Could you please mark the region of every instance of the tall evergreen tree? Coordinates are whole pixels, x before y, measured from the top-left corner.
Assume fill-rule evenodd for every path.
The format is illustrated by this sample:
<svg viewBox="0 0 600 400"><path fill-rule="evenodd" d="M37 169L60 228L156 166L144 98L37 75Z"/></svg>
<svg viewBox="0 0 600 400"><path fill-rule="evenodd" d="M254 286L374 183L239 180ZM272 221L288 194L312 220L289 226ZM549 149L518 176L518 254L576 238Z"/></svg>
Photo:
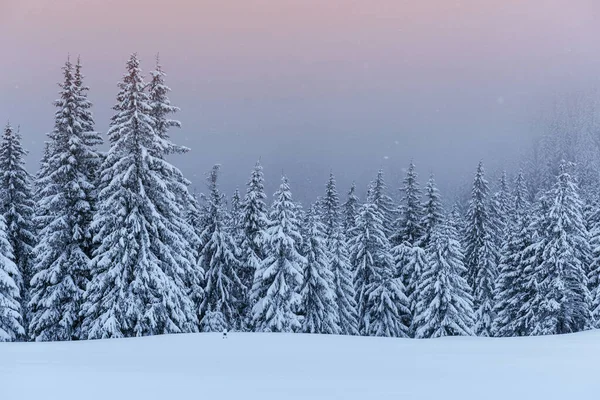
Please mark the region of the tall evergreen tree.
<svg viewBox="0 0 600 400"><path fill-rule="evenodd" d="M431 239L435 227L443 221L443 209L440 195L435 182L433 175L431 175L427 183L425 190L425 201L423 205L423 215L422 220L423 234L420 241L423 248L427 248Z"/></svg>
<svg viewBox="0 0 600 400"><path fill-rule="evenodd" d="M237 328L239 322L246 289L238 276L240 251L226 227L225 222L224 196L219 190L217 184L219 165L215 165L208 176L208 182L209 192L207 208L206 224L201 235L202 249L200 253L199 265L205 273L204 296L200 309L200 318L204 318L214 316L213 312L218 312L222 315L225 325L229 329ZM201 321L206 328L214 324Z"/></svg>
<svg viewBox="0 0 600 400"><path fill-rule="evenodd" d="M560 164L558 181L547 194L549 206L548 212L544 217L544 235L542 245L542 260L534 271L537 288L537 301L533 303L535 318L532 331L533 335L567 333L581 331L591 324L590 306L591 298L587 285L588 284L585 268L590 259L589 236L584 224L582 206L576 183L568 171L569 165L564 162Z"/></svg>
<svg viewBox="0 0 600 400"><path fill-rule="evenodd" d="M242 263L239 275L242 282L248 290L245 297L245 312L244 312L246 324L249 324L252 316L252 309L253 303L250 295L250 291L254 283L255 272L263 261L265 257L266 235L266 231L268 224L267 207L265 202L266 196L264 189L264 180L262 167L258 161L252 172L250 179L247 184L246 194L243 200L241 213L242 237L240 246L241 248Z"/></svg>
<svg viewBox="0 0 600 400"><path fill-rule="evenodd" d="M387 186L384 179L383 170L379 170L376 179L370 184L367 197L367 201L374 204L378 208L382 218L384 231L388 237L391 235L393 223L395 218L395 207L392 199L387 192Z"/></svg>
<svg viewBox="0 0 600 400"><path fill-rule="evenodd" d="M51 151L46 161L47 173L43 181L47 186L39 206L44 223L35 250L35 273L31 281L31 317L29 335L37 341L77 339L81 337L81 322L80 309L83 295L90 275L89 264L92 247L91 221L95 206L95 172L98 164L99 156L95 146L101 142L99 135L93 131L93 120L90 109L91 105L86 95L87 87L83 86L80 62L75 68L68 60L63 69L64 82L61 86L60 97L55 103L57 109L54 130L49 134Z"/></svg>
<svg viewBox="0 0 600 400"><path fill-rule="evenodd" d="M266 234L266 257L256 271L251 296L253 304L252 323L256 331L263 332L289 332L296 331L302 327L296 311L300 301L299 289L302 282L302 268L306 260L300 253L302 242L297 214L297 206L293 201L287 178L283 177L279 189L275 194L275 198L269 218L269 222Z"/></svg>
<svg viewBox="0 0 600 400"><path fill-rule="evenodd" d="M337 307L337 311L339 318L339 324L341 333L348 335L358 335L358 322L356 298L353 281L353 276L346 243L342 234L339 229L334 232L330 242L330 264L334 279L334 296Z"/></svg>
<svg viewBox="0 0 600 400"><path fill-rule="evenodd" d="M321 218L324 225L324 230L325 238L328 242L332 238L334 234L338 229L340 225L340 210L339 197L337 191L335 179L333 173L330 173L329 179L327 183L325 195L321 200L320 206L322 215Z"/></svg>
<svg viewBox="0 0 600 400"><path fill-rule="evenodd" d="M507 238L502 248L498 276L495 287L495 318L493 330L495 336L522 336L527 334L527 328L526 317L523 313L522 307L526 304L530 296L526 266L535 259L526 256L526 251L532 243L535 233L531 227L531 205L529 204L526 183L522 170L518 175L515 182L514 200L512 216L509 221Z"/></svg>
<svg viewBox="0 0 600 400"><path fill-rule="evenodd" d="M359 198L355 194L356 189L356 185L353 183L348 193L346 202L343 205L343 231L344 235L348 236L349 232L355 227L355 222L358 211L360 204Z"/></svg>
<svg viewBox="0 0 600 400"><path fill-rule="evenodd" d="M12 260L14 256L7 235L7 228L4 221L4 217L0 215L0 342L14 341L22 337L25 333L22 323L22 310L20 304L20 299L19 288L17 282L23 280L16 265Z"/></svg>
<svg viewBox="0 0 600 400"><path fill-rule="evenodd" d="M483 162L479 162L475 177L466 218L465 245L466 249L465 256L465 262L467 270L467 280L473 292L476 315L475 334L482 336L490 336L492 332L492 323L494 319L494 284L497 276L498 254L496 235L498 231L490 214L489 207L489 188L484 176Z"/></svg>
<svg viewBox="0 0 600 400"><path fill-rule="evenodd" d="M416 338L424 338L463 335L473 335L472 328L474 321L474 314L470 289L464 277L466 270L462 261L462 253L460 244L456 238L457 232L445 222L435 224L427 249L427 258L429 268L425 270L419 282L418 287L419 296L416 313L413 321Z"/></svg>
<svg viewBox="0 0 600 400"><path fill-rule="evenodd" d="M392 237L392 244L396 246L406 242L411 246L418 244L423 234L423 208L421 204L421 192L419 188L418 179L414 163L411 162L408 169L401 188L402 198L402 202L400 208L400 215L395 224L396 232Z"/></svg>
<svg viewBox="0 0 600 400"><path fill-rule="evenodd" d="M307 220L306 259L304 266L303 281L301 291L301 310L303 314L302 331L308 333L320 333L335 334L340 332L338 312L334 296L334 276L330 268L330 259L326 236L326 225L320 222L317 215L317 210L313 209L308 212Z"/></svg>
<svg viewBox="0 0 600 400"><path fill-rule="evenodd" d="M23 327L28 328L28 320L27 315L29 296L29 284L31 277L33 258L33 248L36 239L33 218L35 204L32 198L31 187L31 178L24 166L25 162L24 158L27 154L21 144L21 135L7 123L0 146L0 172L2 176L0 183L0 207L6 223L7 231L7 238L13 250L13 260L17 267L21 279L17 283L20 289L21 305L23 312Z"/></svg>
<svg viewBox="0 0 600 400"><path fill-rule="evenodd" d="M351 232L350 246L351 250L351 263L355 272L354 279L359 320L359 331L364 335L373 334L383 335L394 333L394 336L402 336L407 334L407 321L409 316L408 303L401 281L393 278L393 272L394 266L389 242L383 228L384 220L381 212L376 204L369 202L361 207L356 221L357 225Z"/></svg>
<svg viewBox="0 0 600 400"><path fill-rule="evenodd" d="M92 278L88 286L82 311L84 336L90 339L99 338L141 336L166 333L192 332L197 330L198 320L194 305L185 290L187 276L193 268L194 253L187 247L189 243L181 234L180 221L184 215L177 197L166 182L173 176L181 173L163 158L170 148L155 130L155 120L151 115L151 107L137 56L133 54L127 63L127 72L119 85L120 91L108 135L112 145L102 166L98 211L94 218L94 226L97 230L96 240L99 244L92 261Z"/></svg>

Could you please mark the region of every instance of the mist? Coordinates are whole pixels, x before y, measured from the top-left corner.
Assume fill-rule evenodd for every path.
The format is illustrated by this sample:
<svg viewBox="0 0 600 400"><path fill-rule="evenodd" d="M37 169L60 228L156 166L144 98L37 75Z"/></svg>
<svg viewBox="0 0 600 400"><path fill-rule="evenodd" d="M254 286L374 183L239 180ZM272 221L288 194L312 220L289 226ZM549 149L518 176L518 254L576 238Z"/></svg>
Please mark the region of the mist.
<svg viewBox="0 0 600 400"><path fill-rule="evenodd" d="M434 172L444 196L453 196L460 187L470 183L478 161L483 159L490 172L513 168L543 128L536 120L558 95L597 88L600 68L600 4L591 0L560 1L556 0L423 1L373 0L369 1L311 0L181 1L1 0L0 7L0 120L20 125L25 147L29 150L28 169L33 174L37 168L46 134L52 127L61 68L68 56L81 56L99 131L106 132L120 79L130 53L139 52L145 72L152 70L157 52L166 71L173 104L181 108L182 129L171 132L175 142L191 147L191 152L172 160L192 182L192 190L204 191L204 174L215 162L222 165L221 187L229 196L237 186L242 189L257 158L264 166L268 194L273 192L282 173L289 177L296 200L312 201L322 193L329 171L336 175L342 198L352 182L356 180L361 196L378 169L383 167L390 190L395 196L404 169L412 159L423 179Z"/></svg>

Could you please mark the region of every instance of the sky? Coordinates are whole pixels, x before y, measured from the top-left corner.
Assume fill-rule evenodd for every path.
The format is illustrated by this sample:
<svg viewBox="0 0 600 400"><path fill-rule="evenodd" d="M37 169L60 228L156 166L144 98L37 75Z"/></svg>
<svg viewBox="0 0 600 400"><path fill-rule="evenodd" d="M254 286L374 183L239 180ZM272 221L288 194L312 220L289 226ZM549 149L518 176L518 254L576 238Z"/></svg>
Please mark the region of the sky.
<svg viewBox="0 0 600 400"><path fill-rule="evenodd" d="M106 132L125 63L132 52L138 52L145 72L152 70L156 53L160 53L173 103L181 108L182 129L171 133L175 141L191 148L190 153L171 159L191 179L193 190L204 191L204 175L215 162L222 165L221 187L228 194L244 187L256 159L262 160L269 195L275 190L282 173L288 175L296 199L311 201L323 192L328 173L335 173L342 198L354 180L362 195L379 168L383 168L394 196L404 170L413 159L422 178L434 173L445 195L470 182L478 161L483 159L489 170L512 169L539 130L535 122L540 110L560 94L597 87L600 73L600 4L595 0L223 0L0 0L0 120L20 125L25 147L29 150L28 170L35 173L46 133L51 130L62 66L68 55L81 57L99 132Z"/></svg>

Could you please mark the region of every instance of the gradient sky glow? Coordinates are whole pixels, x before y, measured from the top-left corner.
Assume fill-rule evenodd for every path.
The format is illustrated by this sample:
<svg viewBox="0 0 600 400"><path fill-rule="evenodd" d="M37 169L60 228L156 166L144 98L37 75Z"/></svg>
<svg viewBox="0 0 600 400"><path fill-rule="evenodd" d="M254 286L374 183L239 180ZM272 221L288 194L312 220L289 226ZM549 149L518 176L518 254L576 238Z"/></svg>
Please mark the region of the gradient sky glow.
<svg viewBox="0 0 600 400"><path fill-rule="evenodd" d="M596 0L287 0L0 0L0 120L20 124L26 147L30 150L29 169L33 172L40 156L45 132L51 130L60 69L68 54L82 56L98 129L105 132L126 58L134 51L140 54L145 72L153 68L154 54L159 51L171 86L173 103L181 107L182 131L173 133L175 141L193 148L191 153L173 160L202 191L204 174L214 162L223 164L223 188L229 195L236 185L242 188L257 157L262 159L271 194L282 170L289 175L296 196L310 201L321 192L330 169L335 172L343 195L353 179L363 188L381 166L387 170L390 187L397 188L400 171L414 158L422 178L434 171L443 189L458 179L467 183L481 157L494 169L518 157L530 141L533 121L542 107L558 93L597 87L600 74L600 2Z"/></svg>

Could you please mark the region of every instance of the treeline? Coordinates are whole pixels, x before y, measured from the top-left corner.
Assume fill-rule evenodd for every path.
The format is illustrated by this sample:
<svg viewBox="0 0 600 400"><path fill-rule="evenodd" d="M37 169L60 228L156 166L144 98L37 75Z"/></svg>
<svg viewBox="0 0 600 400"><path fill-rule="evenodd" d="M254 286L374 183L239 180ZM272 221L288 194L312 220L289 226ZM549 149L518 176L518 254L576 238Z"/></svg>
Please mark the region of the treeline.
<svg viewBox="0 0 600 400"><path fill-rule="evenodd" d="M38 172L33 178L26 172L20 134L8 124L4 130L0 152L0 339L47 341L141 336L171 333L232 330L266 332L295 332L424 338L455 335L518 336L574 332L595 327L600 319L600 207L594 184L598 179L585 164L555 159L563 143L551 134L528 165L544 165L543 174L529 173L543 168L525 169L509 180L505 173L492 191L481 162L477 168L469 202L445 210L432 175L421 190L414 163L409 165L397 200L390 195L381 171L370 185L364 202L357 197L353 185L341 201L333 174L327 180L323 196L307 208L294 201L288 180L283 177L269 207L260 163L255 164L243 195L236 191L229 202L218 186L219 165L207 174L207 193L199 200L188 191L189 182L165 157L189 150L171 142L170 129L181 124L171 118L178 109L171 104L163 70L158 62L146 83L137 56L132 54L121 82L107 136L110 148L106 153L99 151L104 136L96 131L80 62L65 63L53 129L48 138ZM585 191L578 187L585 180Z"/></svg>

